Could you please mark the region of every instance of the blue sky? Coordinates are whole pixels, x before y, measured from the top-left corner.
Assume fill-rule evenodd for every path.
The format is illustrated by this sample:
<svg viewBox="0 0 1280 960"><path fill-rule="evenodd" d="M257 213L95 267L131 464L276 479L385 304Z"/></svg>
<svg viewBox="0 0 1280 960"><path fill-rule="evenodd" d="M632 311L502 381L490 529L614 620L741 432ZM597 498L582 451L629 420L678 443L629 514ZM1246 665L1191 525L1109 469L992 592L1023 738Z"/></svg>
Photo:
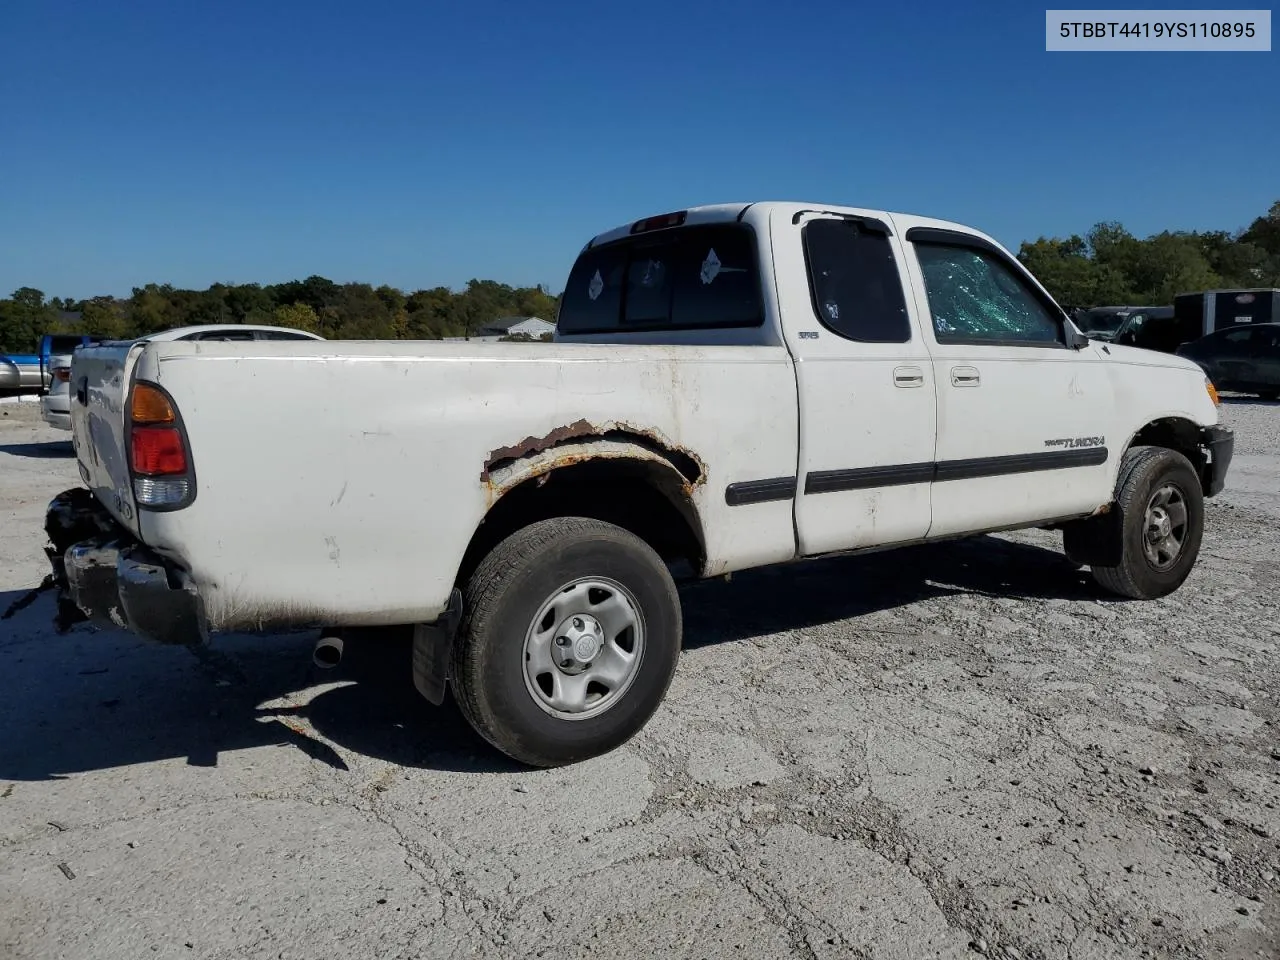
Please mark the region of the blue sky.
<svg viewBox="0 0 1280 960"><path fill-rule="evenodd" d="M0 91L0 295L27 284L54 295L126 294L149 280L201 288L215 281L270 283L314 274L414 289L481 278L560 289L578 248L594 233L632 219L696 203L774 198L839 202L940 216L978 225L1014 249L1022 239L1081 232L1100 219L1118 219L1135 232L1243 227L1280 197L1280 54L1045 53L1043 6L1015 3L855 4L847 0L611 3L394 0L244 2L7 0Z"/></svg>

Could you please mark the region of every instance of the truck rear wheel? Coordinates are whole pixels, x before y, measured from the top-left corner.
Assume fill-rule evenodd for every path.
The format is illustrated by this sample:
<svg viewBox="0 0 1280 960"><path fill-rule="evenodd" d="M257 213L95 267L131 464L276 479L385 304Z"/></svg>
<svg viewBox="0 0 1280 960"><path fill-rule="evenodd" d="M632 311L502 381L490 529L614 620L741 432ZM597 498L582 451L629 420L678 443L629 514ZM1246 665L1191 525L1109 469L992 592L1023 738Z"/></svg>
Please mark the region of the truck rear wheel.
<svg viewBox="0 0 1280 960"><path fill-rule="evenodd" d="M644 541L620 527L590 519L569 517L537 522L507 537L481 562L465 588L463 621L454 647L451 680L459 707L477 732L496 748L526 765L549 767L582 760L610 751L628 740L646 724L660 704L672 679L681 647L682 621L678 595L666 564Z"/></svg>
<svg viewBox="0 0 1280 960"><path fill-rule="evenodd" d="M1184 455L1166 448L1144 446L1131 449L1122 461L1117 482L1116 508L1121 512L1116 535L1120 536L1120 562L1114 566L1093 566L1091 575L1103 588L1118 595L1135 599L1156 599L1176 591L1188 577L1198 557L1203 533L1204 510L1202 485L1192 465Z"/></svg>

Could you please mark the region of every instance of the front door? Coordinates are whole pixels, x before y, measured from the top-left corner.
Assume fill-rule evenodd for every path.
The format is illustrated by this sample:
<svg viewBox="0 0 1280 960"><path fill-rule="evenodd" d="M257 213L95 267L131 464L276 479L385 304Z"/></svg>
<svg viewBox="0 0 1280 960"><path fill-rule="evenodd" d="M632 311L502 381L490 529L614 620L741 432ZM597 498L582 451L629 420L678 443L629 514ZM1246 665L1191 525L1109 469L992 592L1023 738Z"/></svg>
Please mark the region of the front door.
<svg viewBox="0 0 1280 960"><path fill-rule="evenodd" d="M927 348L905 293L902 247L883 222L870 217L816 212L796 216L778 212L771 226L776 276L789 279L778 289L790 348L795 359L800 413L800 437L796 522L800 553L806 556L924 538L931 520L930 499L936 420L934 377Z"/></svg>
<svg viewBox="0 0 1280 960"><path fill-rule="evenodd" d="M1108 461L1121 455L1126 437L1108 435L1116 399L1098 346L1075 349L1066 346L1065 315L1005 250L983 238L895 218L905 228L912 278L923 313L938 396L938 434L930 538L1065 518L1089 512L1111 499Z"/></svg>

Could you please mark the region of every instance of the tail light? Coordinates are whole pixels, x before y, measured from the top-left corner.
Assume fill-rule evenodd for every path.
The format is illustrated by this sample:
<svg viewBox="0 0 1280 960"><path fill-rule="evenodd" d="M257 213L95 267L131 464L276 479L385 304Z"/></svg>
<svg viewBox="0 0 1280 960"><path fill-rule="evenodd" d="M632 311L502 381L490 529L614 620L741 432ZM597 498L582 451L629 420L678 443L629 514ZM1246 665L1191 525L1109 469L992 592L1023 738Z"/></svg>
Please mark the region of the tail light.
<svg viewBox="0 0 1280 960"><path fill-rule="evenodd" d="M52 372L52 378L57 381L65 383L69 383L71 378L71 371L70 367L56 367Z"/></svg>
<svg viewBox="0 0 1280 960"><path fill-rule="evenodd" d="M156 510L174 510L188 505L194 497L194 477L185 431L176 407L167 393L157 385L139 381L134 386L130 400L130 463L135 498L139 506Z"/></svg>

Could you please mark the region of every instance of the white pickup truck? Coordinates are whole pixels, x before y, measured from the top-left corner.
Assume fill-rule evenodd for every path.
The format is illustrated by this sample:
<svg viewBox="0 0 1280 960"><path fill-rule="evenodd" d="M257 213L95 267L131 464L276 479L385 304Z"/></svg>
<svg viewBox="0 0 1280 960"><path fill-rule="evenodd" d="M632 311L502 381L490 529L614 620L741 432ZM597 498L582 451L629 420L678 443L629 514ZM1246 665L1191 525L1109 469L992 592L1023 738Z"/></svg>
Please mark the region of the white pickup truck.
<svg viewBox="0 0 1280 960"><path fill-rule="evenodd" d="M1127 598L1157 598L1179 588L1201 547L1205 499L1221 490L1233 450L1232 432L1219 425L1216 391L1196 364L1176 356L1090 342L1008 251L979 231L940 220L819 204L757 203L701 207L641 220L595 237L581 251L567 281L554 344L405 342L149 342L81 348L72 363L72 428L84 487L62 493L48 508L49 555L66 610L165 642L201 644L214 632L319 627L331 654L343 628L412 625L414 682L436 704L448 686L477 731L506 754L531 765L565 764L613 749L646 724L667 691L683 640L674 570L705 578L763 565L1025 527L1061 528L1067 555L1091 567L1100 587Z"/></svg>

